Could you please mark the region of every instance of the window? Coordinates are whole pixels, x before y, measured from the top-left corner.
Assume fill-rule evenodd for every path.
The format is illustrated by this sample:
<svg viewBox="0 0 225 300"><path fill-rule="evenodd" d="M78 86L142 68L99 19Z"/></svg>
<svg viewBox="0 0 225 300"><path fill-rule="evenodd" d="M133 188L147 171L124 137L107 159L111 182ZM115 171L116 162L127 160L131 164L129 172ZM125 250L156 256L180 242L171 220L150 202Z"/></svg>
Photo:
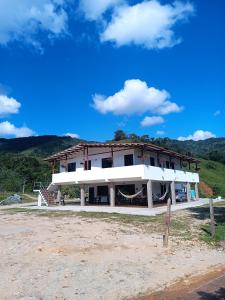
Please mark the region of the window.
<svg viewBox="0 0 225 300"><path fill-rule="evenodd" d="M169 161L166 161L166 168L169 169L170 167L170 165Z"/></svg>
<svg viewBox="0 0 225 300"><path fill-rule="evenodd" d="M107 158L103 158L102 161L102 168L112 168L113 164L113 161L111 157Z"/></svg>
<svg viewBox="0 0 225 300"><path fill-rule="evenodd" d="M87 160L89 161L85 161L84 168L84 170L91 170L91 160Z"/></svg>
<svg viewBox="0 0 225 300"><path fill-rule="evenodd" d="M76 171L76 162L72 162L74 163L68 163L68 172L72 172Z"/></svg>
<svg viewBox="0 0 225 300"><path fill-rule="evenodd" d="M151 166L155 166L155 158L154 157L150 157L150 164Z"/></svg>
<svg viewBox="0 0 225 300"><path fill-rule="evenodd" d="M124 165L126 166L130 166L134 164L133 161L133 154L128 154L130 155L124 155Z"/></svg>

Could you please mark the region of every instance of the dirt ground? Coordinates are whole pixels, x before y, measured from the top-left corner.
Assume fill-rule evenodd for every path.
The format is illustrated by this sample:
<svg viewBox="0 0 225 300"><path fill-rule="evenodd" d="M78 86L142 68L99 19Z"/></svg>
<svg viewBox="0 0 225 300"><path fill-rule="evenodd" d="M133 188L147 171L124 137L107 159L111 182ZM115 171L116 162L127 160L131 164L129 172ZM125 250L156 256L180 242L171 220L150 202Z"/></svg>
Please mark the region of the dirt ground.
<svg viewBox="0 0 225 300"><path fill-rule="evenodd" d="M162 248L162 235L158 233L150 233L132 224L123 224L118 222L99 220L95 218L83 218L79 216L55 217L40 216L34 213L30 214L20 213L12 214L5 212L1 212L0 217L0 299L22 299L26 300L47 299L86 299L90 300L101 299L107 300L122 299L135 299L167 287L182 279L188 280L191 276L201 274L225 264L225 251L209 247L202 243L193 243L189 241L182 241L178 238L173 238L168 249Z"/></svg>

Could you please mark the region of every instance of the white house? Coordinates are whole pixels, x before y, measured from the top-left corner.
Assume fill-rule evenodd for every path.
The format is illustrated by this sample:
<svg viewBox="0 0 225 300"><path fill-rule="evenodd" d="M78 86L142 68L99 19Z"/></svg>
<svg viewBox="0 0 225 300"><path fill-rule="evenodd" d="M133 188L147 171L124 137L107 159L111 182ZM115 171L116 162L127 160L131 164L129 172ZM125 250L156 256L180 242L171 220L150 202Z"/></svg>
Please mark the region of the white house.
<svg viewBox="0 0 225 300"><path fill-rule="evenodd" d="M51 191L58 190L58 201L60 196L60 187L64 185L76 185L80 187L80 200L81 205L106 205L115 206L130 205L145 206L150 208L157 204L165 202L166 195L170 194L173 204L176 204L176 190L183 189L187 194L187 201L191 201L191 186L193 186L195 191L195 198L198 199L198 192L199 174L195 172L187 171L187 168L194 164L196 172L198 170L198 160L194 158L177 153L149 143L82 143L46 158L47 161L51 162L53 170L52 182L47 191L44 191L40 194L39 205L43 202L50 204L54 204L54 199L49 195ZM55 171L57 164L59 169L57 173Z"/></svg>

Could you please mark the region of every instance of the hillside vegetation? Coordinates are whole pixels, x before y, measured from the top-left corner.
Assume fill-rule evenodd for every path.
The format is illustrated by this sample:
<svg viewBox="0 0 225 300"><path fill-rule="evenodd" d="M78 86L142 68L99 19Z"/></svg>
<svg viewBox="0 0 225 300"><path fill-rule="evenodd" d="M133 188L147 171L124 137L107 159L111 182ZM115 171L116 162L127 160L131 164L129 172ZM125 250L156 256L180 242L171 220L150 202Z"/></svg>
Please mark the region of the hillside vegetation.
<svg viewBox="0 0 225 300"><path fill-rule="evenodd" d="M43 158L77 144L86 141L69 137L53 136L43 136L9 139L0 139L0 191L21 191L24 185L27 191L31 191L33 187L34 182L39 181L46 182L50 182L51 178L51 168L49 164L43 160ZM147 135L141 136L134 134L127 134L120 130L115 133L113 141L119 142L124 141L131 142L142 142L153 143L166 148L185 154L192 155L201 159L201 164L200 177L203 182L211 188L215 196L220 195L225 197L225 138L214 138L202 141L179 141L166 138L159 138L157 139L151 138ZM205 191L201 190L202 194L206 196Z"/></svg>

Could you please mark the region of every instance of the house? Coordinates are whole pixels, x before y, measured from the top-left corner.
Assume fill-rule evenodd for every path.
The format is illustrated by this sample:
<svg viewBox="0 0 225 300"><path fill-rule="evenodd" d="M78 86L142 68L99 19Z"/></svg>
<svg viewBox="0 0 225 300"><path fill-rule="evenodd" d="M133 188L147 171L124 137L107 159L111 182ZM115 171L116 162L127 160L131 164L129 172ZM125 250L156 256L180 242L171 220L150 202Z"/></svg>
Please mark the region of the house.
<svg viewBox="0 0 225 300"><path fill-rule="evenodd" d="M57 190L57 199L60 204L60 187L64 185L76 185L80 187L80 203L82 206L87 205L96 205L125 206L130 205L145 206L151 208L156 205L164 202L169 194L172 200L172 204L176 204L176 191L183 190L187 196L187 201L191 201L191 189L195 191L195 198L198 199L198 190L199 176L197 172L199 161L192 157L180 154L152 144L146 143L82 143L46 158L52 165L52 182L47 190L41 192L39 199L39 206L44 202L52 205L55 201L50 194ZM196 172L191 172L191 165L195 168ZM60 169L56 173L56 166Z"/></svg>

